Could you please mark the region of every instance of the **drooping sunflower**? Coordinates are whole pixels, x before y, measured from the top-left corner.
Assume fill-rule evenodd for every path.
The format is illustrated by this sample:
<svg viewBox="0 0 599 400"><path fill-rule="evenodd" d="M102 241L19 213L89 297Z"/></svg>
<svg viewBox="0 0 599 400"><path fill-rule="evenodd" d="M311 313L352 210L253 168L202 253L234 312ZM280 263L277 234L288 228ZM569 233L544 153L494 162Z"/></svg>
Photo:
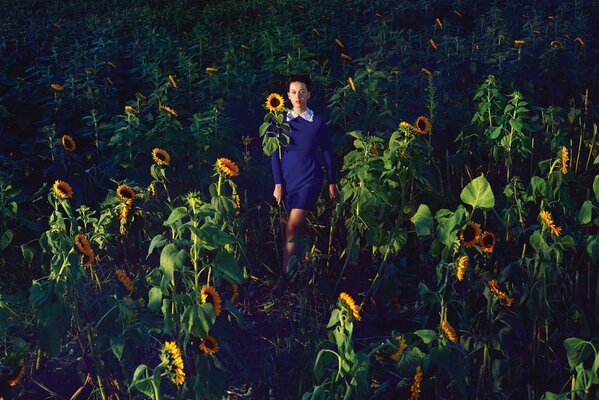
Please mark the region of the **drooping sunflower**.
<svg viewBox="0 0 599 400"><path fill-rule="evenodd" d="M170 155L166 150L159 148L154 148L152 151L152 155L154 162L159 165L168 165L170 161Z"/></svg>
<svg viewBox="0 0 599 400"><path fill-rule="evenodd" d="M422 67L421 70L421 72L425 74L428 78L432 78L432 73L426 68Z"/></svg>
<svg viewBox="0 0 599 400"><path fill-rule="evenodd" d="M133 106L129 105L125 105L124 110L129 113L136 114L137 112L137 111Z"/></svg>
<svg viewBox="0 0 599 400"><path fill-rule="evenodd" d="M126 201L135 199L136 197L135 191L130 187L128 185L122 184L117 187L116 192L117 195L121 200Z"/></svg>
<svg viewBox="0 0 599 400"><path fill-rule="evenodd" d="M80 233L75 236L74 243L77 249L82 255L94 253L85 235Z"/></svg>
<svg viewBox="0 0 599 400"><path fill-rule="evenodd" d="M168 75L168 79L170 84L171 84L174 89L176 89L177 88L177 84L173 76L172 75Z"/></svg>
<svg viewBox="0 0 599 400"><path fill-rule="evenodd" d="M553 48L563 48L563 46L561 42L557 40L553 40L550 42L550 46Z"/></svg>
<svg viewBox="0 0 599 400"><path fill-rule="evenodd" d="M94 259L94 254L93 250L89 253L83 254L82 257L83 262L84 266L85 269L90 268L93 263Z"/></svg>
<svg viewBox="0 0 599 400"><path fill-rule="evenodd" d="M496 239L493 233L491 232L486 231L481 235L480 240L480 245L484 253L492 253L494 249L494 247L496 243Z"/></svg>
<svg viewBox="0 0 599 400"><path fill-rule="evenodd" d="M59 84L53 83L55 84L51 84L51 89L55 91L56 92L62 92L64 91L64 87L63 87Z"/></svg>
<svg viewBox="0 0 599 400"><path fill-rule="evenodd" d="M200 292L200 298L202 305L208 302L211 303L214 309L216 316L218 316L221 314L222 306L222 301L220 296L216 290L209 285L203 285L203 286Z"/></svg>
<svg viewBox="0 0 599 400"><path fill-rule="evenodd" d="M272 112L276 112L281 111L284 107L284 100L282 96L277 93L271 93L267 98L265 104L267 109Z"/></svg>
<svg viewBox="0 0 599 400"><path fill-rule="evenodd" d="M178 115L176 111L170 107L165 105L161 105L160 108L161 109L163 110L174 117L178 117Z"/></svg>
<svg viewBox="0 0 599 400"><path fill-rule="evenodd" d="M56 180L53 186L53 190L56 196L61 199L69 199L73 197L73 191L70 185L67 183L61 180Z"/></svg>
<svg viewBox="0 0 599 400"><path fill-rule="evenodd" d="M416 368L412 383L410 389L410 400L418 400L420 397L421 389L421 385L423 378L423 373L422 369L420 365L419 364Z"/></svg>
<svg viewBox="0 0 599 400"><path fill-rule="evenodd" d="M481 233L480 224L471 221L466 224L466 226L460 235L460 239L465 247L470 248L474 246L478 241Z"/></svg>
<svg viewBox="0 0 599 400"><path fill-rule="evenodd" d="M539 215L539 216L542 220L547 226L550 230L552 234L559 237L561 234L562 228L555 225L555 224L552 219L552 214L547 211L541 211Z"/></svg>
<svg viewBox="0 0 599 400"><path fill-rule="evenodd" d="M563 146L560 153L561 163L561 172L564 176L567 172L568 168L569 155L567 147Z"/></svg>
<svg viewBox="0 0 599 400"><path fill-rule="evenodd" d="M355 92L356 92L356 87L354 82L352 78L353 77L348 77L348 82L352 91Z"/></svg>
<svg viewBox="0 0 599 400"><path fill-rule="evenodd" d="M519 46L521 46L525 44L525 41L523 40L514 40L514 45Z"/></svg>
<svg viewBox="0 0 599 400"><path fill-rule="evenodd" d="M440 27L438 28L443 29L443 24L439 18L436 18L436 24Z"/></svg>
<svg viewBox="0 0 599 400"><path fill-rule="evenodd" d="M341 300L341 303L350 310L354 318L359 321L361 320L361 317L359 313L360 312L360 308L359 307L354 300L350 295L344 292L341 292L339 296L339 300Z"/></svg>
<svg viewBox="0 0 599 400"><path fill-rule="evenodd" d="M437 49L438 47L437 43L431 38L429 38L429 42L430 46L434 49Z"/></svg>
<svg viewBox="0 0 599 400"><path fill-rule="evenodd" d="M65 150L69 152L73 152L76 148L76 143L74 139L70 136L66 134L62 136L61 141L62 145Z"/></svg>
<svg viewBox="0 0 599 400"><path fill-rule="evenodd" d="M462 281L463 280L469 263L469 259L468 256L462 256L458 261L458 263L456 273L456 277L458 281Z"/></svg>
<svg viewBox="0 0 599 400"><path fill-rule="evenodd" d="M116 276L119 281L127 291L132 292L133 290L133 285L131 281L131 280L123 269L118 269L114 272Z"/></svg>
<svg viewBox="0 0 599 400"><path fill-rule="evenodd" d="M400 358L404 351L407 347L407 345L403 340L401 336L398 336L394 339L396 339L398 343L397 348L394 352L388 355L389 358L394 361L398 360Z"/></svg>
<svg viewBox="0 0 599 400"><path fill-rule="evenodd" d="M17 385L24 375L25 374L24 361L23 359L22 359L18 361L18 365L19 367L17 371L8 381L8 385L9 387L13 387Z"/></svg>
<svg viewBox="0 0 599 400"><path fill-rule="evenodd" d="M161 356L162 361L166 363L168 367L168 373L170 380L178 386L182 385L185 380L184 364L182 358L181 352L179 348L175 342L170 342L166 341L162 349Z"/></svg>
<svg viewBox="0 0 599 400"><path fill-rule="evenodd" d="M342 49L346 48L345 47L341 40L337 38L335 40L336 45Z"/></svg>
<svg viewBox="0 0 599 400"><path fill-rule="evenodd" d="M415 127L417 132L422 135L428 134L430 131L431 126L429 121L427 117L425 116L419 116L414 124L414 128Z"/></svg>
<svg viewBox="0 0 599 400"><path fill-rule="evenodd" d="M237 284L231 282L232 292L230 299L229 299L231 303L234 303L238 297L239 295L239 289Z"/></svg>
<svg viewBox="0 0 599 400"><path fill-rule="evenodd" d="M441 323L441 327L444 333L451 342L456 343L458 342L458 336L455 330L447 320L443 320Z"/></svg>
<svg viewBox="0 0 599 400"><path fill-rule="evenodd" d="M225 158L218 158L216 162L216 165L219 171L226 175L230 177L235 177L239 175L239 170L238 166L234 162L229 159Z"/></svg>
<svg viewBox="0 0 599 400"><path fill-rule="evenodd" d="M218 72L218 68L212 67L208 67L205 69L207 73L213 73Z"/></svg>
<svg viewBox="0 0 599 400"><path fill-rule="evenodd" d="M218 342L214 337L209 335L205 338L204 338L198 348L208 354L214 354L218 352L219 350L219 346Z"/></svg>
<svg viewBox="0 0 599 400"><path fill-rule="evenodd" d="M508 296L505 292L502 292L499 288L498 283L496 279L492 279L488 281L487 280L487 285L491 293L499 297L505 302L506 306L510 307L513 303L514 300Z"/></svg>
<svg viewBox="0 0 599 400"><path fill-rule="evenodd" d="M342 53L340 57L346 61L350 62L354 59L348 55L344 53Z"/></svg>

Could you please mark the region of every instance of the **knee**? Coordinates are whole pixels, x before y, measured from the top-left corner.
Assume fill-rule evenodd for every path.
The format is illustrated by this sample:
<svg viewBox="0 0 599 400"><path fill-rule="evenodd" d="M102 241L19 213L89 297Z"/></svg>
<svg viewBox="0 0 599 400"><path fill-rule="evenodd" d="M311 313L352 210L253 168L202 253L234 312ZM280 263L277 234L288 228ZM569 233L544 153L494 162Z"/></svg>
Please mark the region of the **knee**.
<svg viewBox="0 0 599 400"><path fill-rule="evenodd" d="M288 223L286 229L286 233L288 238L291 238L295 236L303 234L302 233L302 228L300 223Z"/></svg>

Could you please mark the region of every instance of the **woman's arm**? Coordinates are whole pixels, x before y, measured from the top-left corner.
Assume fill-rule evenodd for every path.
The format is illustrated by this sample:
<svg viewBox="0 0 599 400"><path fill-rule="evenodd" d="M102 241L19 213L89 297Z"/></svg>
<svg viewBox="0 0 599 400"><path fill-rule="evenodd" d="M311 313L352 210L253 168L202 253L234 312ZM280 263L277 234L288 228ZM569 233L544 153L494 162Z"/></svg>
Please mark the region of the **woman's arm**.
<svg viewBox="0 0 599 400"><path fill-rule="evenodd" d="M320 130L319 128L320 143L327 168L328 179L329 185L329 197L333 202L339 197L339 193L337 189L336 182L336 170L334 164L331 148L329 128L323 120Z"/></svg>

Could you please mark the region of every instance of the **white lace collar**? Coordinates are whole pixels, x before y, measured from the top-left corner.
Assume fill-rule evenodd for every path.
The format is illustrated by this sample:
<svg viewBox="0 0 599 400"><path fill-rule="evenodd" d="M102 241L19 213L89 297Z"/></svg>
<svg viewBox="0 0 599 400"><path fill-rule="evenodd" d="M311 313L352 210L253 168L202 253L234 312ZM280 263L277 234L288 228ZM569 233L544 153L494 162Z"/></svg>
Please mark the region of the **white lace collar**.
<svg viewBox="0 0 599 400"><path fill-rule="evenodd" d="M313 122L314 113L311 109L307 108L303 113L299 114L298 114L292 110L288 111L287 113L286 120L289 121L294 119L298 117L298 116L303 118L304 119L309 122Z"/></svg>

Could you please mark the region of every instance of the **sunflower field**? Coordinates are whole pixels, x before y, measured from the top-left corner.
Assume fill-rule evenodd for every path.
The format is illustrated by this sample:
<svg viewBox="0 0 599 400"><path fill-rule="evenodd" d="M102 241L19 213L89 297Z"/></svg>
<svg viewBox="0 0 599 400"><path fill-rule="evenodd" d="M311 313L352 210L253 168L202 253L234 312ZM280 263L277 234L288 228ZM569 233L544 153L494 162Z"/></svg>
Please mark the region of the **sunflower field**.
<svg viewBox="0 0 599 400"><path fill-rule="evenodd" d="M199 1L25 0L0 5L0 399L303 399L599 399L599 0L505 2L473 0L374 1L207 0ZM330 202L324 186L316 208L308 214L308 234L295 238L297 249L285 270L290 282L279 286L287 210L275 202L269 155L286 144L284 113L288 106L286 78L293 74L308 74L313 81L310 106L329 126L340 197ZM275 124L278 135L266 132Z"/></svg>

